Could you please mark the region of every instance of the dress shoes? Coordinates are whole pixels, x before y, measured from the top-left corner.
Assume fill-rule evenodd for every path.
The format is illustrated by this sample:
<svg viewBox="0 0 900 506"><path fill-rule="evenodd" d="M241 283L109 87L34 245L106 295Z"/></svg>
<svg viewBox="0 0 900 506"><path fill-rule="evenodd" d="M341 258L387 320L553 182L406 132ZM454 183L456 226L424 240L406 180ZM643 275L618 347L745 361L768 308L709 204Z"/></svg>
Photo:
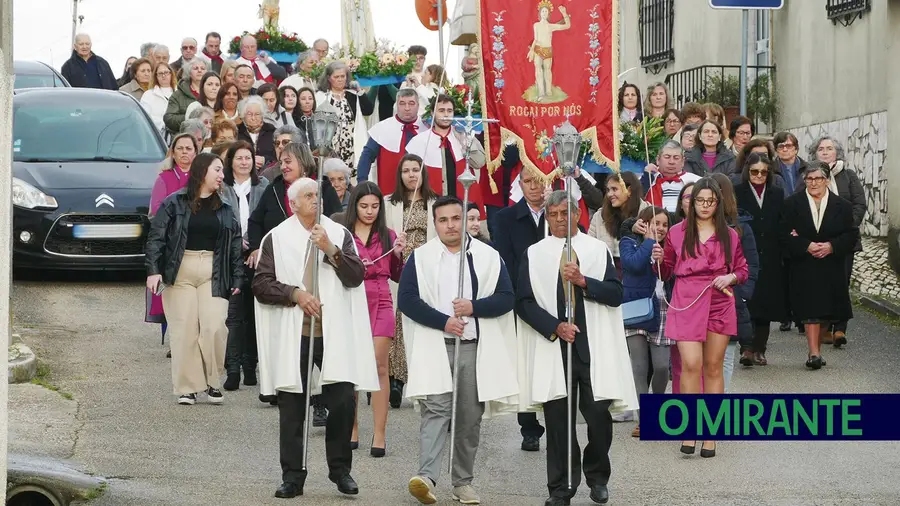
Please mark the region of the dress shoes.
<svg viewBox="0 0 900 506"><path fill-rule="evenodd" d="M571 500L569 498L565 498L561 497L551 496L545 501L544 506L568 506L571 504Z"/></svg>
<svg viewBox="0 0 900 506"><path fill-rule="evenodd" d="M276 490L275 495L276 498L291 498L303 495L303 491L301 487L295 483L291 482L285 482Z"/></svg>
<svg viewBox="0 0 900 506"><path fill-rule="evenodd" d="M606 504L609 499L609 493L607 485L599 484L591 486L590 499L596 503L602 504Z"/></svg>
<svg viewBox="0 0 900 506"><path fill-rule="evenodd" d="M521 448L524 451L536 452L540 450L540 438L533 436L524 436L522 441Z"/></svg>
<svg viewBox="0 0 900 506"><path fill-rule="evenodd" d="M356 495L360 492L357 484L349 474L345 474L339 478L335 482L339 492L348 495Z"/></svg>

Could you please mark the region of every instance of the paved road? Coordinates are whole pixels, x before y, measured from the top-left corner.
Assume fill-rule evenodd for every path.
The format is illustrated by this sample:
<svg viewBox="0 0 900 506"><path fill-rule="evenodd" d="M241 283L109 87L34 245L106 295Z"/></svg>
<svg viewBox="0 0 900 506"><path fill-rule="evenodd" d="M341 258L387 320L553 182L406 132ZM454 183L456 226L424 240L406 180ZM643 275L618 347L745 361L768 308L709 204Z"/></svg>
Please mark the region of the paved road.
<svg viewBox="0 0 900 506"><path fill-rule="evenodd" d="M311 472L304 497L289 501L271 498L280 478L277 445L277 410L258 403L256 388L243 387L238 393L227 393L225 406L177 406L171 393L169 360L159 342L158 327L142 323L143 292L139 279L108 275L104 281L69 280L16 280L13 291L14 324L53 368L54 382L75 397L71 430L61 436L55 433L48 454L69 456L96 474L111 477L109 492L95 504L107 506L316 504L417 505L406 493L406 482L417 469L417 415L408 404L390 413L387 458L373 459L368 456L372 414L363 400L360 414L362 447L355 455L353 474L362 491L354 500L340 496L326 477L322 428L311 433ZM720 443L716 459L681 457L675 443L641 442L630 437L632 423L616 424L612 456L611 504L722 505L897 504L900 487L900 443ZM804 340L795 333L774 332L768 367L735 371L734 391L787 392L897 392L900 387L900 332L860 309L851 325L850 346L846 351L826 350L827 368L814 373L804 369ZM541 505L546 495L544 451L523 453L514 417L484 422L475 482L484 504ZM41 443L11 440L11 450L41 451ZM439 482L440 504L451 504L446 477ZM572 504L592 504L583 487ZM583 442L586 436L583 426L578 437Z"/></svg>

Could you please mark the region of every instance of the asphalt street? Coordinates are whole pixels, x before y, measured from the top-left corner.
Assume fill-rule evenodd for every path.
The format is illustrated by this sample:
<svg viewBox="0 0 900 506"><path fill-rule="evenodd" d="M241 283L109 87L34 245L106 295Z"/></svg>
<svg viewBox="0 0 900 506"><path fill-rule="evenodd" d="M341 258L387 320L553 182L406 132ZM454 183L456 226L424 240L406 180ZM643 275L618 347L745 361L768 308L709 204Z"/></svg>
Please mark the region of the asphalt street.
<svg viewBox="0 0 900 506"><path fill-rule="evenodd" d="M324 429L312 429L309 474L304 497L282 501L271 497L280 482L276 408L258 403L256 386L225 394L225 405L215 406L201 402L191 407L177 405L171 391L170 364L160 343L159 326L143 323L144 293L140 276L106 275L99 281L93 276L15 280L12 293L14 328L52 369L52 382L75 398L55 411L55 418L71 418L43 442L40 429L10 440L10 449L70 458L91 472L109 478L109 491L92 504L107 506L204 505L228 506L304 504L418 505L406 492L407 481L418 469L418 416L409 403L390 412L386 459L369 457L372 421L364 396L360 404L360 449L354 454L353 475L362 490L357 497L342 497L328 480L324 457ZM678 443L640 441L630 437L633 422L615 424L610 504L635 505L761 505L900 504L900 443L842 443L720 442L716 458L685 457L678 452ZM767 367L735 370L734 392L818 392L887 393L900 391L900 330L857 307L846 350L824 349L827 367L814 373L805 369L805 340L794 331L784 333L773 330ZM545 439L538 454L523 452L515 416L484 421L474 484L486 505L542 505L546 495ZM448 479L443 475L438 485L439 504L452 504ZM14 412L19 404L11 403L11 425L29 423L33 416ZM572 504L592 504L583 485ZM578 441L586 442L586 430L579 426Z"/></svg>

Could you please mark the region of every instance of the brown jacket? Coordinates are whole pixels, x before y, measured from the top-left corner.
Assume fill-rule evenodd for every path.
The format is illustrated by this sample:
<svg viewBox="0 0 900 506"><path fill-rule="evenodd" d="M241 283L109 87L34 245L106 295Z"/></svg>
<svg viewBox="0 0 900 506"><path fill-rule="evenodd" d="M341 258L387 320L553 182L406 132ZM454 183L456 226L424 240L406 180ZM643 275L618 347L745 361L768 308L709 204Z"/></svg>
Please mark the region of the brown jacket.
<svg viewBox="0 0 900 506"><path fill-rule="evenodd" d="M285 284L277 280L271 236L267 236L262 244L255 275L252 282L252 290L259 302L265 304L286 306L290 307L296 305L293 294L298 287ZM337 276L345 287L351 288L360 286L363 282L366 269L355 250L353 238L349 232L345 230L342 247L333 257L326 257L326 263L335 268Z"/></svg>

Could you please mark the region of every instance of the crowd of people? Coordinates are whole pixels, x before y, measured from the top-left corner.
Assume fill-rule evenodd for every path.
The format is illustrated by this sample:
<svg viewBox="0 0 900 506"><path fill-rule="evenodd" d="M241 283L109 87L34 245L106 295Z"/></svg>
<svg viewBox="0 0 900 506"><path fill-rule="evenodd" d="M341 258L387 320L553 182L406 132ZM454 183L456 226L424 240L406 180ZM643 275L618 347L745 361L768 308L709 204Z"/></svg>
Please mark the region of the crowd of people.
<svg viewBox="0 0 900 506"><path fill-rule="evenodd" d="M360 491L350 474L354 450L359 449L358 395L365 392L375 417L369 453L374 459L386 456L389 408L400 409L405 397L421 411L419 472L409 482L409 492L423 504L433 504L449 431L453 434L452 498L466 504L480 503L472 482L482 419L517 413L524 451L537 451L546 432L548 506L569 504L583 473L593 501L607 503L613 421L636 421L632 436L640 437L638 394L651 392L728 393L735 366L764 367L772 323L787 332L794 324L807 340L806 368L824 368L822 344L845 347L852 312L849 289L854 253L861 251L859 228L867 208L862 188L837 139L826 135L811 143L808 160L800 157L797 137L788 132L756 137L754 121L741 116L728 120L720 105L689 103L675 110L665 84L650 85L644 102L639 87L625 83L617 95L621 122L662 118L668 138L644 173L574 174L573 202L559 179L551 185L519 163L516 146L506 146L502 167L488 176L482 142L472 143L452 127L453 101L440 90L447 85L442 66L427 65L424 47L409 48L417 69L400 85L361 89L342 62L331 61L317 84L307 76L312 64L328 56L324 39L299 57L292 74L258 50L254 38L244 37L238 59L223 58L220 35L210 32L200 53L195 38L184 39L179 59L170 64L167 47L147 43L116 84L110 84L108 64L91 52L89 36L79 35L65 75L76 86L120 89L138 98L170 146L151 196L152 224L146 247L148 322L160 323L171 345L173 391L179 404L223 403L225 391L259 385L259 401L279 407L282 478L276 497L300 496L305 482L303 435L309 394L314 426L324 427L329 477L343 494ZM340 110L340 126L332 144L321 153L312 143L312 113L325 102ZM568 396L576 397L589 431L588 445L567 465ZM465 207L457 178L468 165L481 173ZM702 441L700 457L715 457L716 441ZM435 112L430 126L420 118L427 99ZM698 441L683 441L680 452L694 455ZM574 390L568 392L564 376L571 366ZM566 300L572 300L573 324L567 323ZM500 195L484 190L493 177ZM567 233L572 235L571 259L564 246ZM306 373L310 351L317 373ZM570 464L574 488L566 487Z"/></svg>

